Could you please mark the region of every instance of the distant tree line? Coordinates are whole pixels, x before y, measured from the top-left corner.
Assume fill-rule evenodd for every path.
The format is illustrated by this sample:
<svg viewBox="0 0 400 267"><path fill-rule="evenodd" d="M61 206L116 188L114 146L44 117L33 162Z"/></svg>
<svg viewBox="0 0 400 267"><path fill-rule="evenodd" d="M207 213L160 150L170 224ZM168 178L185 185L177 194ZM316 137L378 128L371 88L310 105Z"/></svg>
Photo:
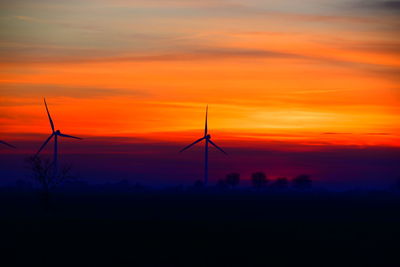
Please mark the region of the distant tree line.
<svg viewBox="0 0 400 267"><path fill-rule="evenodd" d="M70 174L71 166L64 167L54 176L52 172L52 163L48 160L44 160L39 157L31 157L27 159L29 168L32 172L33 179L37 181L41 186L44 194L48 195L51 189L64 182L73 178ZM304 174L299 175L290 180L285 177L279 177L273 180L268 177L264 172L259 171L251 174L251 184L255 189L260 190L267 188L282 190L286 189L290 187L303 190L311 188L312 182L310 175ZM226 174L226 178L218 180L216 186L221 189L228 188L234 188L240 185L241 178L240 174L236 172ZM197 180L194 184L194 188L199 188L204 186L203 181Z"/></svg>
<svg viewBox="0 0 400 267"><path fill-rule="evenodd" d="M251 181L252 185L255 189L260 190L264 188L270 188L279 190L283 190L289 188L290 186L297 189L303 190L311 188L312 184L311 176L306 174L302 174L297 176L290 180L285 177L279 177L273 180L269 179L264 172L254 172L251 176ZM217 187L221 188L233 188L237 187L240 183L241 178L239 173L230 173L226 175L225 179L221 179L217 181ZM195 185L200 186L199 181Z"/></svg>

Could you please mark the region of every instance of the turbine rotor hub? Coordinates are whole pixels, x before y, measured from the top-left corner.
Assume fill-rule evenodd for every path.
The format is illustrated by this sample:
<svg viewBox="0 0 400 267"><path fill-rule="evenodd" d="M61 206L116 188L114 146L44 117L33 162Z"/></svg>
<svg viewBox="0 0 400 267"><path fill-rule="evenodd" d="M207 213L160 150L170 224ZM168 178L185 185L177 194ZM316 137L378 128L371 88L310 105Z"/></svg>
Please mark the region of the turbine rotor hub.
<svg viewBox="0 0 400 267"><path fill-rule="evenodd" d="M205 138L207 139L211 139L211 135L209 134L207 134Z"/></svg>

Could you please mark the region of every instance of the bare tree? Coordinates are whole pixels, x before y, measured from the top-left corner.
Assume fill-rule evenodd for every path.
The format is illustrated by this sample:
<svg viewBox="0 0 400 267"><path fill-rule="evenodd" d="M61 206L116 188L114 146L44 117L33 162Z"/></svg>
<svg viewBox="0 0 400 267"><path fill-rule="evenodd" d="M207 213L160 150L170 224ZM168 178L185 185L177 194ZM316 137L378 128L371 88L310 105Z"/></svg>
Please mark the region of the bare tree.
<svg viewBox="0 0 400 267"><path fill-rule="evenodd" d="M38 156L28 157L27 161L32 172L32 178L40 184L42 188L43 192L48 193L52 189L61 183L73 177L70 174L71 166L65 166L60 169L55 175L53 169L54 168L53 163L48 159L43 159Z"/></svg>
<svg viewBox="0 0 400 267"><path fill-rule="evenodd" d="M255 188L259 189L263 187L267 184L269 180L267 178L266 174L263 172L256 172L251 175L251 179L252 183Z"/></svg>
<svg viewBox="0 0 400 267"><path fill-rule="evenodd" d="M50 191L55 187L61 183L73 177L70 174L71 166L64 166L55 174L54 169L53 171L54 166L52 162L48 159L43 159L38 156L32 156L27 159L28 167L32 173L32 177L35 181L39 183L42 189L41 196L41 200L45 211L48 211L50 206Z"/></svg>

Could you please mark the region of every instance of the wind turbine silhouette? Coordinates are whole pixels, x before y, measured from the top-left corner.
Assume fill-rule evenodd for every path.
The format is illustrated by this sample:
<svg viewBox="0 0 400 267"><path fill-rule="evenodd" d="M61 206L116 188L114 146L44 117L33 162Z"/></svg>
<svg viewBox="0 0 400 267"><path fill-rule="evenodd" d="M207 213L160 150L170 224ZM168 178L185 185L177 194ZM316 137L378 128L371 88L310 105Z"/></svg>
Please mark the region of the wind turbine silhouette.
<svg viewBox="0 0 400 267"><path fill-rule="evenodd" d="M52 133L48 138L42 145L38 151L35 155L36 158L38 155L51 139L54 137L54 141L53 168L53 177L56 177L58 169L58 137L65 137L69 138L80 139L81 141L82 138L64 134L59 131L61 130L55 130L54 124L52 120L51 116L49 112L45 98L44 97L44 102L49 120L52 131Z"/></svg>
<svg viewBox="0 0 400 267"><path fill-rule="evenodd" d="M15 146L8 143L4 141L0 140L0 144L3 144L11 148L17 148Z"/></svg>
<svg viewBox="0 0 400 267"><path fill-rule="evenodd" d="M223 153L227 155L227 154L223 149L218 146L212 141L211 140L211 136L208 132L208 106L207 104L206 111L205 124L204 135L203 137L197 140L191 144L183 148L180 152L182 152L188 149L197 143L202 142L200 141L205 140L205 147L204 174L204 185L206 186L208 182L208 151L209 143L219 150Z"/></svg>

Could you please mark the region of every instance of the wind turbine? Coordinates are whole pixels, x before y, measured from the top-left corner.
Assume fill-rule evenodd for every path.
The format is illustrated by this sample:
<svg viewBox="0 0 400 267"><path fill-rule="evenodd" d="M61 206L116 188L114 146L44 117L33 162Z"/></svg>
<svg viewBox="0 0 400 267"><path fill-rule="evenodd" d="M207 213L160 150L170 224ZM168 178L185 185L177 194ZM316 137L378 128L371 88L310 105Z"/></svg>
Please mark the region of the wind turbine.
<svg viewBox="0 0 400 267"><path fill-rule="evenodd" d="M38 155L51 139L54 137L54 151L53 158L54 156L53 163L53 177L56 177L58 168L58 137L64 137L78 139L83 139L81 138L64 134L59 131L61 130L55 130L54 124L50 115L45 98L44 97L44 102L49 120L52 131L52 133L48 138L42 145L38 151L35 155L36 158Z"/></svg>
<svg viewBox="0 0 400 267"><path fill-rule="evenodd" d="M3 144L11 148L17 148L15 146L8 143L4 141L0 140L0 144Z"/></svg>
<svg viewBox="0 0 400 267"><path fill-rule="evenodd" d="M223 153L227 155L227 154L223 149L218 146L212 141L211 140L211 136L208 132L208 106L207 104L206 111L205 124L204 135L203 137L197 140L191 144L183 148L180 152L182 152L188 149L194 145L204 140L205 140L205 147L204 174L204 185L206 186L208 182L208 151L209 143L219 150Z"/></svg>

